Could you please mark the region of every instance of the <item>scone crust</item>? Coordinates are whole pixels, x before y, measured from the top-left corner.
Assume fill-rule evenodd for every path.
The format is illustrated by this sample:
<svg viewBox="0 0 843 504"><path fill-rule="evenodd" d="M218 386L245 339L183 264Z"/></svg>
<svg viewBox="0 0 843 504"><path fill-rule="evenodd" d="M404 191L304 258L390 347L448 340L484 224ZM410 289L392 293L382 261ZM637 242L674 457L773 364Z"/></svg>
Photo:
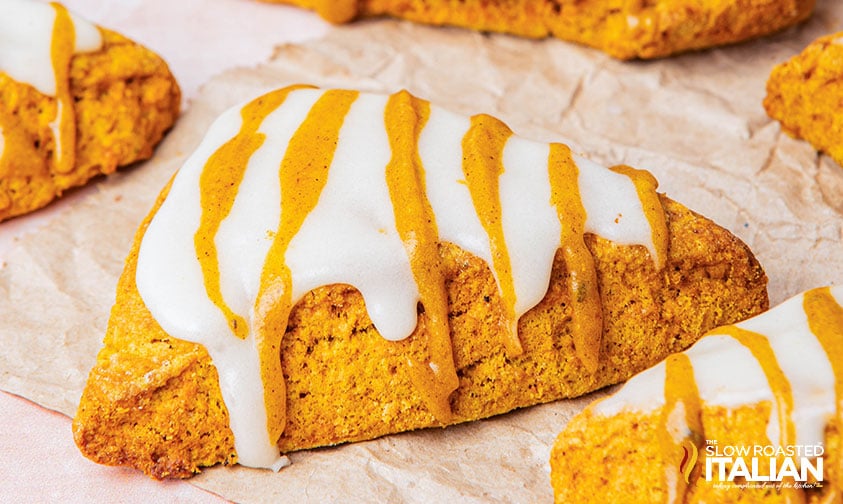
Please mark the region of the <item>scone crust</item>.
<svg viewBox="0 0 843 504"><path fill-rule="evenodd" d="M62 173L54 161L55 140L50 124L56 114L57 99L42 94L29 85L12 80L8 75L0 72L0 116L11 118L11 124L2 124L7 150L14 143L15 156L5 156L0 166L0 220L27 213L44 206L70 188L82 185L97 175L112 173L119 167L151 157L154 148L179 115L181 97L180 90L166 63L151 51L114 32L100 28L103 39L103 48L97 52L76 54L71 60L70 89L73 98L76 126L75 164L69 172Z"/></svg>
<svg viewBox="0 0 843 504"><path fill-rule="evenodd" d="M533 38L554 37L598 48L619 59L650 58L662 57L681 52L739 42L778 31L806 20L814 9L815 0L577 0L348 0L338 2L321 0L267 0L314 9L331 22L345 22L358 17L391 16L434 25L451 25L482 31L500 32Z"/></svg>
<svg viewBox="0 0 843 504"><path fill-rule="evenodd" d="M440 243L449 297L454 358L461 386L450 397L455 423L492 416L520 407L577 396L624 379L688 345L708 329L767 310L766 276L747 247L725 230L663 196L671 238L668 265L658 272L643 246L620 246L588 234L585 241L595 257L605 319L599 369L590 374L576 357L571 332L565 265L557 253L546 299L520 319L519 328L524 354L514 357L507 355L501 330L502 311L494 279L485 262L450 244ZM85 455L100 463L133 466L156 478L190 476L204 466L237 461L233 441L213 364L202 346L172 338L159 327L142 302L134 281L139 244L151 214L140 228L119 285L104 346L91 373L73 426L76 442ZM281 358L287 385L287 426L278 444L282 452L367 439L398 432L440 425L411 381L408 360L426 361L426 316L420 307L418 329L404 341L388 342L375 331L359 292L347 285L332 285L311 291L295 306L282 342Z"/></svg>
<svg viewBox="0 0 843 504"><path fill-rule="evenodd" d="M781 123L782 130L794 137L808 141L817 149L828 154L839 164L843 165L843 31L819 38L800 53L789 60L776 66L771 73L767 83L767 94L763 103L768 115Z"/></svg>

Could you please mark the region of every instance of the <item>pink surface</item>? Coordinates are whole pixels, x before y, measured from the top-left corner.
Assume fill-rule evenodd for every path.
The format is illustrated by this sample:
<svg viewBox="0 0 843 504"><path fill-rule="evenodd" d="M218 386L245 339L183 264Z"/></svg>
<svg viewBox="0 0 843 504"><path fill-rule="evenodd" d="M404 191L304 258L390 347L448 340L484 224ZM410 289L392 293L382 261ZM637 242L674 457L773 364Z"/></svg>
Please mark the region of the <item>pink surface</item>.
<svg viewBox="0 0 843 504"><path fill-rule="evenodd" d="M222 503L227 501L181 481L155 481L134 470L102 466L85 459L77 449L72 438L70 419L60 414L46 410L28 401L0 391L0 486L3 490L4 498L14 502L58 502L73 503L118 502L124 504L160 502L177 503Z"/></svg>

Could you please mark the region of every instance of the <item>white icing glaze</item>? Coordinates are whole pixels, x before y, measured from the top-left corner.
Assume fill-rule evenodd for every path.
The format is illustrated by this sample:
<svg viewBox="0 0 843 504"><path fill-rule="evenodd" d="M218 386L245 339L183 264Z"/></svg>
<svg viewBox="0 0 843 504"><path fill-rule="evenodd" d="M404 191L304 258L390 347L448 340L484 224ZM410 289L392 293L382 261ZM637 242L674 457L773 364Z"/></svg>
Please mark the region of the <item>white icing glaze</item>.
<svg viewBox="0 0 843 504"><path fill-rule="evenodd" d="M579 169L579 186L583 203L587 216L585 231L602 237L622 245L642 244L646 246L651 256L657 264L660 259L656 251L651 234L652 230L644 213L640 199L636 195L636 189L629 177L612 171L588 159L574 155L574 159Z"/></svg>
<svg viewBox="0 0 843 504"><path fill-rule="evenodd" d="M669 434L676 444L681 443L687 436L690 430L689 429L686 418L686 408L684 402L678 401L668 416L666 428Z"/></svg>
<svg viewBox="0 0 843 504"><path fill-rule="evenodd" d="M385 339L405 339L415 328L419 291L410 268L407 250L396 228L394 212L384 172L391 154L384 124L386 96L361 94L352 105L342 126L328 178L317 203L287 247L285 261L292 274L293 304L314 287L336 283L350 284L362 292L372 321ZM138 254L136 282L140 295L161 327L173 336L205 345L218 369L240 464L269 467L278 461L278 451L266 434L266 415L253 336L242 340L233 335L223 314L209 298L193 240L201 218L199 178L211 154L239 131L242 123L239 106L222 114L174 179L169 194L146 230ZM321 90L303 89L290 92L283 104L267 116L258 130L268 136L249 162L230 213L222 222L215 238L220 272L220 289L225 303L248 322L251 334L255 326L254 313L264 262L277 227L283 201L277 174L289 141L315 101L325 93ZM519 316L541 300L547 291L551 266L561 238L559 219L550 203L547 145L512 137L505 148L500 188L504 234L511 259ZM470 127L470 120L432 106L429 118L419 137L419 154L424 170L427 196L433 210L441 240L453 243L491 264L490 240L476 213L462 170L462 139ZM581 192L594 198L604 188L612 195L601 199L588 230L604 236L611 234L624 242L643 244L653 251L652 232L630 179L578 158ZM645 226L643 230L623 230L634 225ZM615 223L618 213L625 217Z"/></svg>
<svg viewBox="0 0 843 504"><path fill-rule="evenodd" d="M843 306L843 286L840 287L830 288L830 293L831 295L839 305Z"/></svg>
<svg viewBox="0 0 843 504"><path fill-rule="evenodd" d="M425 171L427 195L436 218L441 240L446 242L457 243L465 250L482 259L488 264L493 263L488 236L484 230L475 210L462 168L463 155L461 142L470 125L470 119L450 112L440 108L431 106L429 119L419 138L419 154Z"/></svg>
<svg viewBox="0 0 843 504"><path fill-rule="evenodd" d="M604 416L613 416L624 410L645 412L661 408L666 404L664 393L664 385L666 373L665 361L663 361L632 377L614 394L595 403L592 407L594 413Z"/></svg>
<svg viewBox="0 0 843 504"><path fill-rule="evenodd" d="M341 283L354 285L364 297L369 315L381 335L388 340L399 340L408 336L416 326L416 308L420 295L410 267L408 256L395 224L395 218L384 169L392 156L383 122L371 119L383 117L387 97L379 95L361 95L353 104L344 122L328 180L316 207L309 215L288 248L286 260L293 277L293 300L299 299L307 292L320 286Z"/></svg>
<svg viewBox="0 0 843 504"><path fill-rule="evenodd" d="M740 328L766 336L774 353L777 363L790 384L793 398L793 408L791 416L796 428L795 444L814 445L823 443L825 425L835 411L835 399L834 376L830 361L815 335L811 332L803 307L804 293L786 301L774 309L735 325ZM765 402L771 403L771 412L767 426L767 435L772 445L779 445L781 427L775 406L775 398L763 369L750 350L733 337L714 330L686 351L692 365L701 400L705 404L733 408ZM664 390L665 371L663 362L632 378L618 393L596 404L592 409L597 415L610 416L625 410L647 412L663 407L665 403ZM830 292L839 302L843 297L843 287L833 287Z"/></svg>
<svg viewBox="0 0 843 504"><path fill-rule="evenodd" d="M816 358L825 354L821 344L810 329L800 296L788 300L777 307L778 317L757 317L735 325L744 329L766 335L787 335L787 337L771 337L769 341L779 365L790 383L793 401L792 419L798 425L796 444L812 445L821 444L824 438L823 432L829 418L835 412L835 380L830 361L826 359ZM771 417L771 424L776 416L774 413Z"/></svg>
<svg viewBox="0 0 843 504"><path fill-rule="evenodd" d="M289 141L321 93L303 90L290 94L283 104L265 119L258 132L268 135L263 144L251 157L240 187L240 194L247 196L236 198L230 213L221 223L215 240L219 258L221 290L224 298L234 312L242 315L253 325L253 311L260 287L260 279L266 257L279 224L282 198L280 185L277 181L280 160L285 154ZM194 292L202 293L204 288L201 277L198 284L194 286Z"/></svg>
<svg viewBox="0 0 843 504"><path fill-rule="evenodd" d="M761 366L748 348L730 336L712 334L702 339L687 352L692 364L701 400L706 404L735 408L748 404L754 404L765 401L771 403L771 413L767 427L768 440L778 443L780 430L778 417L775 413L775 399L767 378Z"/></svg>
<svg viewBox="0 0 843 504"><path fill-rule="evenodd" d="M773 400L773 395L763 370L749 349L730 336L719 335L715 332L702 339L687 352L692 364L701 400L705 403L729 407L737 407L741 405Z"/></svg>
<svg viewBox="0 0 843 504"><path fill-rule="evenodd" d="M56 92L56 79L52 65L51 48L56 10L49 4L31 0L3 0L0 4L0 72L6 73L14 80L30 84L45 95L54 96ZM102 38L97 26L72 14L71 18L75 29L75 53L88 52L100 49L102 44Z"/></svg>
<svg viewBox="0 0 843 504"><path fill-rule="evenodd" d="M198 190L199 178L208 159L219 146L237 133L241 123L239 109L231 109L222 115L211 127L202 143L185 163L173 181L169 196L164 202L145 233L141 251L138 257L136 278L138 290L155 319L167 333L188 341L203 343L218 370L223 399L229 412L230 426L235 435L235 446L240 464L255 467L271 467L279 463L279 454L267 432L267 418L258 356L253 334L243 341L232 335L222 313L205 294L203 273L197 260L193 240L200 221L201 209ZM249 261L235 262L242 268L255 268ZM228 301L236 305L247 304L232 297ZM270 229L277 227L278 218L275 213ZM239 240L231 240L226 246L236 246ZM232 255L221 251L220 255L227 259ZM227 284L236 283L226 274ZM286 117L294 121L297 116L293 113ZM241 283L242 288L249 288L248 281ZM273 139L263 145L279 143ZM240 235L240 240L248 240L248 236ZM249 257L244 251L240 257ZM251 244L261 246L261 241Z"/></svg>
<svg viewBox="0 0 843 504"><path fill-rule="evenodd" d="M173 181L167 198L158 210L145 233L137 261L136 284L144 302L160 326L168 333L189 341L204 341L207 346L221 346L232 337L222 313L205 294L203 274L195 253L194 235L199 226L201 214L200 197L198 190L200 176L207 160L219 146L237 133L241 122L239 110L231 109L223 114L213 123L202 142L181 168Z"/></svg>
<svg viewBox="0 0 843 504"><path fill-rule="evenodd" d="M551 204L551 194L548 164L550 152L549 145L513 137L507 142L503 155L504 172L499 179L504 234L507 240L516 293L515 313L520 317L543 299L547 291L551 273L550 268L535 266L552 264L556 250L560 247L561 227L556 209Z"/></svg>

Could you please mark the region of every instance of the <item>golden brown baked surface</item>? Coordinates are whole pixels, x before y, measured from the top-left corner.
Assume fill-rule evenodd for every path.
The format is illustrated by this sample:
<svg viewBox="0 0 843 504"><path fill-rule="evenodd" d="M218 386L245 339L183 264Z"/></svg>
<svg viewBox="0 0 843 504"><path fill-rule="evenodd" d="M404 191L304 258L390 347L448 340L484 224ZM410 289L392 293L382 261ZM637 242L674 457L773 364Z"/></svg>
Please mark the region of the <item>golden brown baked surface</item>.
<svg viewBox="0 0 843 504"><path fill-rule="evenodd" d="M154 148L178 116L180 104L180 90L166 63L156 54L116 33L101 28L103 48L97 52L76 54L71 60L70 87L76 121L75 162L69 171L63 171L54 160L55 140L50 124L56 115L57 99L40 93L30 86L13 80L4 73L0 73L0 119L5 139L4 155L0 161L0 220L23 214L44 206L70 188L81 185L97 175L112 173L119 167L151 157Z"/></svg>
<svg viewBox="0 0 843 504"><path fill-rule="evenodd" d="M779 121L783 130L791 136L806 140L817 149L830 155L834 160L843 165L843 117L841 103L843 99L843 32L821 37L788 61L777 65L772 71L767 83L767 94L763 103L769 116Z"/></svg>
<svg viewBox="0 0 843 504"><path fill-rule="evenodd" d="M436 25L452 25L483 31L503 32L532 38L555 37L600 49L617 58L624 59L661 57L680 52L738 42L775 32L805 20L812 12L816 0L659 0L642 2L635 0L405 0L267 0L296 5L315 10L328 21L340 23L363 17L390 16Z"/></svg>
<svg viewBox="0 0 843 504"><path fill-rule="evenodd" d="M645 247L620 246L588 234L585 240L595 259L605 322L597 372L589 374L575 354L570 325L570 304L565 286L566 268L558 253L546 299L520 319L519 330L524 353L508 358L500 328L501 306L493 276L484 262L449 244L440 244L448 294L454 356L460 386L450 397L454 423L486 417L530 405L576 396L624 379L693 342L698 335L715 326L749 317L768 308L765 274L747 247L724 229L663 196L670 235L668 265L657 272ZM135 272L139 243L152 214L141 226L120 282L104 346L90 375L73 427L75 439L83 454L99 463L133 466L156 478L188 477L204 466L237 461L226 410L220 395L216 371L203 347L172 338L153 319L136 290ZM282 452L372 438L396 432L441 425L426 406L410 376L408 360L426 361L426 314L420 313L417 331L405 340L390 343L374 330L359 292L343 284L314 289L294 308L282 343L281 358L287 385L287 425L278 444Z"/></svg>

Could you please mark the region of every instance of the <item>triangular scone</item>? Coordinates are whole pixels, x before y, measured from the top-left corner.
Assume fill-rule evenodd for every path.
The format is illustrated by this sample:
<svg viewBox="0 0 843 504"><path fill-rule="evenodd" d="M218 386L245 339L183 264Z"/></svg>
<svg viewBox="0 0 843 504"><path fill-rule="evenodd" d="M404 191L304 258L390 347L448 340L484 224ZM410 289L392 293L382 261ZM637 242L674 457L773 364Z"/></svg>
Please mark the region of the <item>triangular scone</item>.
<svg viewBox="0 0 843 504"><path fill-rule="evenodd" d="M132 465L155 477L184 477L220 461L268 468L283 463L280 452L373 438L386 434L477 419L544 402L579 395L622 380L688 345L703 331L766 310L766 276L748 248L728 232L656 192L656 182L649 173L622 166L607 169L571 153L566 145L538 143L515 136L503 123L485 114L468 118L444 110L403 91L390 96L295 86L274 91L222 114L164 192L139 231L121 279L106 338L74 422L75 439L85 455L102 463Z"/></svg>
<svg viewBox="0 0 843 504"><path fill-rule="evenodd" d="M70 188L81 185L97 175L111 173L118 167L151 157L155 146L177 118L180 105L180 90L166 63L156 54L116 33L96 26L70 13L60 4L26 0L6 0L0 3L0 168L0 221L44 206Z"/></svg>
<svg viewBox="0 0 843 504"><path fill-rule="evenodd" d="M617 58L623 59L664 57L676 53L739 42L778 31L808 19L814 8L815 0L476 0L339 0L268 0L313 9L330 22L341 23L360 17L391 16L434 25L451 25L483 31L500 32L534 38L555 37L597 48Z"/></svg>
<svg viewBox="0 0 843 504"><path fill-rule="evenodd" d="M594 503L613 502L638 503L708 502L799 503L840 502L843 464L840 437L843 391L843 287L809 290L767 312L743 322L713 330L692 347L634 377L614 395L594 403L571 421L558 438L551 454L551 476L557 503Z"/></svg>
<svg viewBox="0 0 843 504"><path fill-rule="evenodd" d="M768 115L781 123L782 130L794 137L806 140L817 149L829 154L837 163L843 165L843 62L843 31L819 38L791 59L776 66L771 73L767 83L767 94L763 103Z"/></svg>

